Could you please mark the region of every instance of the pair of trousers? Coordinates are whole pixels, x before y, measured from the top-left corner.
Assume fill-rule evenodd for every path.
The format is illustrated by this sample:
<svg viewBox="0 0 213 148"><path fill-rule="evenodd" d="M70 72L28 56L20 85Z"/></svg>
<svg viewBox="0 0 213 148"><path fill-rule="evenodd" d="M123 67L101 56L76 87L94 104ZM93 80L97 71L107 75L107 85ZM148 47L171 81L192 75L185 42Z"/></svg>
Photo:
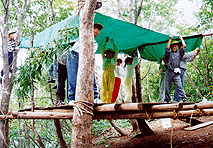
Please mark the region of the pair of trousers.
<svg viewBox="0 0 213 148"><path fill-rule="evenodd" d="M49 75L51 80L55 80L57 77L57 62L53 62L55 63L52 63L50 68L49 71Z"/></svg>
<svg viewBox="0 0 213 148"><path fill-rule="evenodd" d="M8 50L8 60L9 68L9 72L13 73L12 72L12 68L11 70L12 65L11 65L13 61L13 52L9 52ZM2 69L1 71L1 75L3 78L4 73Z"/></svg>
<svg viewBox="0 0 213 148"><path fill-rule="evenodd" d="M66 64L67 68L67 76L68 88L67 92L68 90L68 102L72 100L75 100L76 89L77 77L78 70L79 58L79 53L72 50L71 52L68 52L67 60ZM95 74L94 77L94 99L98 98L99 95L97 86L95 78Z"/></svg>
<svg viewBox="0 0 213 148"><path fill-rule="evenodd" d="M158 102L163 102L165 98L165 74L167 73L162 71L160 75L159 84L159 95Z"/></svg>
<svg viewBox="0 0 213 148"><path fill-rule="evenodd" d="M182 86L181 81L180 75L179 73L177 74L172 71L173 70L168 69L166 72L165 81L165 100L163 100L167 102L171 101L170 95L172 83L173 81L175 84L175 86L177 90L178 95L179 93L180 98L185 99L187 99L185 92Z"/></svg>
<svg viewBox="0 0 213 148"><path fill-rule="evenodd" d="M120 87L121 81L121 79L117 77L115 77L114 88L112 94L111 104L112 103L114 103L117 99Z"/></svg>
<svg viewBox="0 0 213 148"><path fill-rule="evenodd" d="M67 70L66 65L61 65L63 64L58 63L58 71L57 69L58 73L58 87L56 95L57 94L59 98L60 103L61 102L64 102L65 96L65 82L67 78Z"/></svg>
<svg viewBox="0 0 213 148"><path fill-rule="evenodd" d="M112 98L112 94L114 86L115 80L114 71L112 71L104 70L102 77L102 84L101 95L101 99L103 103L111 103Z"/></svg>
<svg viewBox="0 0 213 148"><path fill-rule="evenodd" d="M131 102L132 94L132 78L126 78L124 82L125 95L124 102L125 103Z"/></svg>
<svg viewBox="0 0 213 148"><path fill-rule="evenodd" d="M183 89L184 87L184 79L185 69L180 68L181 71L180 76ZM180 100L180 96L178 95L176 87L175 88L174 97L174 101L175 101L179 102Z"/></svg>

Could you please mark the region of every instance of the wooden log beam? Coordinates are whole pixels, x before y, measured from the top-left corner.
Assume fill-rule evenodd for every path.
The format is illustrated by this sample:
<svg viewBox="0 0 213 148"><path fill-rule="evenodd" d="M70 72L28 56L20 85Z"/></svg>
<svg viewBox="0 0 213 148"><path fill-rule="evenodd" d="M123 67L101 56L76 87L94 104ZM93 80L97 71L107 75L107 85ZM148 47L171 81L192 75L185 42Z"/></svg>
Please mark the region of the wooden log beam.
<svg viewBox="0 0 213 148"><path fill-rule="evenodd" d="M126 103L122 104L106 104L100 105L95 107L95 111L98 112L102 112L117 111L138 111L143 109L143 107L142 103Z"/></svg>
<svg viewBox="0 0 213 148"><path fill-rule="evenodd" d="M213 103L197 103L194 105L194 109L206 109L213 108Z"/></svg>
<svg viewBox="0 0 213 148"><path fill-rule="evenodd" d="M183 105L183 108L180 110L194 110L195 106L196 105Z"/></svg>
<svg viewBox="0 0 213 148"><path fill-rule="evenodd" d="M181 103L177 103L173 104L167 104L155 105L151 106L151 109L149 110L157 112L158 111L166 111L177 110L181 110L183 108L183 104Z"/></svg>
<svg viewBox="0 0 213 148"><path fill-rule="evenodd" d="M120 104L116 107L115 108L116 104L110 106L113 111L111 111L111 110L107 112L103 111L103 108L99 108L100 111L95 111L93 119L147 119L168 118L183 118L205 116L209 116L213 115L213 110L212 103L208 104L197 104L198 109L194 110L193 105L183 106L183 109L179 105L181 104L166 104L169 106L163 105L155 105L151 107L153 109L150 111L145 111L141 110L142 108L143 107L136 103L132 104L134 106L132 111L129 111L133 108L129 108L128 103L126 104ZM45 111L44 113L43 111L39 112L38 110L35 112L27 111L23 112L13 111L12 110L11 115L0 115L0 119L70 119L73 117L73 113L70 109L70 113L66 111L61 113L57 110L56 112L50 111L52 112ZM102 107L107 107L104 105L102 105ZM179 107L181 108L180 110L179 110L178 106ZM164 111L160 110L162 109L166 111ZM173 109L178 109L174 111ZM186 109L191 109L189 110L184 110ZM207 108L209 109L204 109Z"/></svg>
<svg viewBox="0 0 213 148"><path fill-rule="evenodd" d="M150 119L167 118L180 118L193 117L208 116L213 115L213 109L205 109L201 112L197 110L191 110L175 112L161 112L143 113L126 113L122 112L115 114L117 113L111 114L110 113L104 114L96 114L94 117L94 119L109 119L113 118L118 119L140 119L138 118L145 119Z"/></svg>
<svg viewBox="0 0 213 148"><path fill-rule="evenodd" d="M16 117L16 119L71 119L73 116L73 112L67 113L61 113L55 112L57 113L51 112L14 112L12 113L13 117Z"/></svg>

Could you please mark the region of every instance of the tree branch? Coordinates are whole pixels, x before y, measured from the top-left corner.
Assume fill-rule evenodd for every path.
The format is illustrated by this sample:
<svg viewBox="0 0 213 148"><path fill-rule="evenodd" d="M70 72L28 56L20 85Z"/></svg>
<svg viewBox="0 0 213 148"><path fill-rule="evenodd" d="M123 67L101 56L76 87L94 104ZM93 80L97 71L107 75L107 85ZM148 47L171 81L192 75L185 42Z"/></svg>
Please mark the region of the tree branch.
<svg viewBox="0 0 213 148"><path fill-rule="evenodd" d="M200 97L203 98L203 97L199 90L194 83L187 72L185 72L192 85L193 86Z"/></svg>
<svg viewBox="0 0 213 148"><path fill-rule="evenodd" d="M140 0L137 10L138 10L135 17L135 25L136 25L138 21L138 16L139 18L142 8L143 0Z"/></svg>

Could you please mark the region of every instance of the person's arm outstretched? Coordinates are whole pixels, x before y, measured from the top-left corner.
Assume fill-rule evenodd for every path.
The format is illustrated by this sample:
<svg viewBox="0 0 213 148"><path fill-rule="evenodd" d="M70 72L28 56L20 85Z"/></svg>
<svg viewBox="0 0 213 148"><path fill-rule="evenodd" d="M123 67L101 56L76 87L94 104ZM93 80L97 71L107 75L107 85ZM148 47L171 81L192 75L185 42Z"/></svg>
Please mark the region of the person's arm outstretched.
<svg viewBox="0 0 213 148"><path fill-rule="evenodd" d="M173 35L169 35L169 40L167 44L166 49L170 49L171 42L173 37Z"/></svg>
<svg viewBox="0 0 213 148"><path fill-rule="evenodd" d="M186 48L186 44L181 35L180 35L177 37L181 40L183 48Z"/></svg>
<svg viewBox="0 0 213 148"><path fill-rule="evenodd" d="M106 43L102 46L101 51L102 58L104 59L104 53L106 49L106 46L109 41L109 37L106 38Z"/></svg>
<svg viewBox="0 0 213 148"><path fill-rule="evenodd" d="M115 53L114 56L114 60L117 61L117 57L118 53L119 52L117 47L114 43L114 40L112 38L110 41L113 46L113 49Z"/></svg>

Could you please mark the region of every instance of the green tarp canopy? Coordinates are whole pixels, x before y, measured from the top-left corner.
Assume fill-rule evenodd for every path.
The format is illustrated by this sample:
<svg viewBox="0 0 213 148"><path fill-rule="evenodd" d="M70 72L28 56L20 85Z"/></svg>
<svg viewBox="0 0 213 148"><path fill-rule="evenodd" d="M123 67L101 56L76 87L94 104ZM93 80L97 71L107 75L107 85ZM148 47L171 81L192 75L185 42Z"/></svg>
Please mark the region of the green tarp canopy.
<svg viewBox="0 0 213 148"><path fill-rule="evenodd" d="M119 50L120 51L128 54L134 52L138 48L142 58L151 61L159 61L164 56L167 43L169 36L164 34L160 33L134 25L130 23L126 22L104 15L100 13L96 13L95 16L94 23L101 23L104 27L100 33L95 39L97 42L99 47L96 53L100 53L101 47L105 42L107 37L114 40L115 43ZM35 35L33 45L34 48L39 48L45 47L48 43L48 47L52 47L54 43L53 39L57 38L59 33L58 30L61 30L65 28L69 28L79 26L79 20L78 15L74 15L58 23ZM187 52L194 50L196 47L200 47L202 40L202 35L183 37L187 45ZM30 38L25 38L27 39L22 39L20 46L22 48L30 48ZM107 46L107 48L112 48L110 42ZM178 40L177 35L172 38ZM74 36L72 40L75 40Z"/></svg>

